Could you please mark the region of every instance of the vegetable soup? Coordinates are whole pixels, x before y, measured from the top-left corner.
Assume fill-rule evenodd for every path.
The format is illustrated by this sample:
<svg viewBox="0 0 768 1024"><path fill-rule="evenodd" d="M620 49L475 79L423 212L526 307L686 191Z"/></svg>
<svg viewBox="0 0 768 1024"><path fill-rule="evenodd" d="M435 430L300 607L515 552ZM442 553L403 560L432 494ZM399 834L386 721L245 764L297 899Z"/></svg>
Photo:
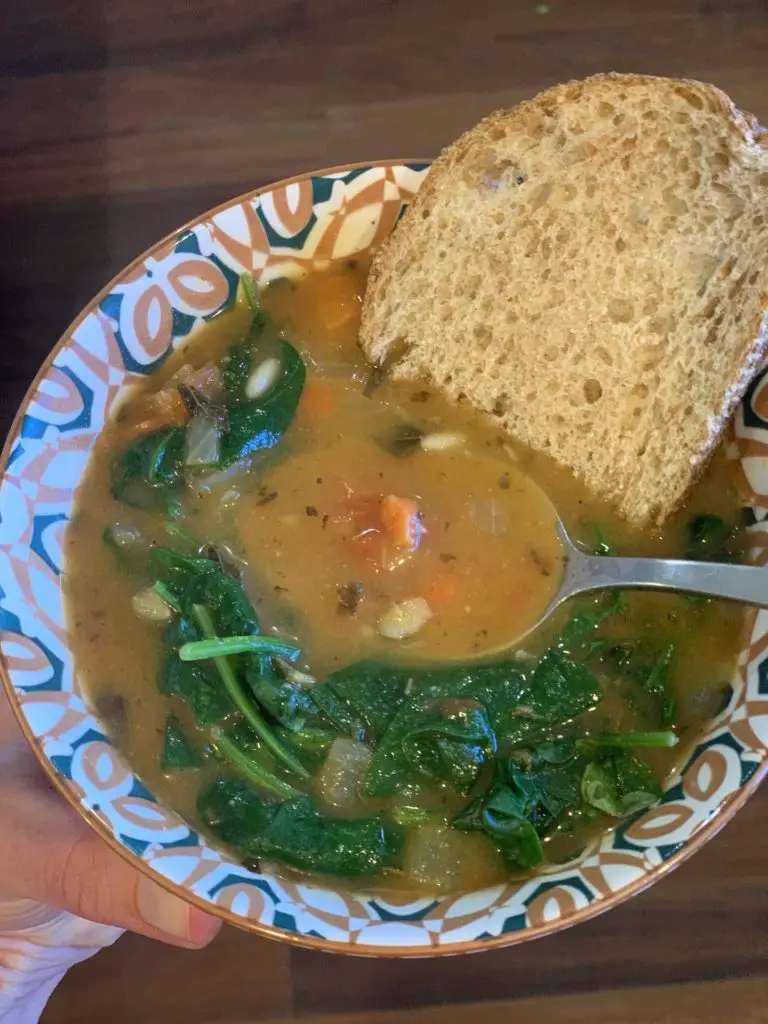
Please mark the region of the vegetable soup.
<svg viewBox="0 0 768 1024"><path fill-rule="evenodd" d="M560 586L564 563L553 508L584 547L602 553L725 559L740 557L739 499L730 462L719 452L684 512L660 533L637 533L554 462L517 445L494 429L493 420L422 385L396 382L366 364L356 343L366 264L353 260L258 290L244 277L234 305L211 320L130 395L98 441L66 537L66 596L71 646L87 693L114 740L155 795L250 865L355 879L366 886L437 892L475 888L575 856L602 831L654 803L700 727L723 707L741 636L744 612L735 606L677 596L628 593L578 600L527 634Z"/></svg>

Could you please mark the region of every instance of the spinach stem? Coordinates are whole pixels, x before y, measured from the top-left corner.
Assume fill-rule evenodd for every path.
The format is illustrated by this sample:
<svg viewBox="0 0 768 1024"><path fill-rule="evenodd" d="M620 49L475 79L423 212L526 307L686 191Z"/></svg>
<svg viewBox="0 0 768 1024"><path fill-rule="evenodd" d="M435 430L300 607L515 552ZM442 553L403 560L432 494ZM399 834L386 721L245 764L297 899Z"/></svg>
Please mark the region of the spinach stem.
<svg viewBox="0 0 768 1024"><path fill-rule="evenodd" d="M247 695L232 666L224 655L226 653L237 653L230 650L218 654L210 653L205 657L212 657L227 692L236 707L277 761L302 778L309 779L310 773L279 740L271 728L259 713ZM197 604L192 607L193 615L202 632L208 641L217 641L214 623L210 613L206 607ZM182 660L186 660L183 655L184 649L197 644L187 644L182 647L179 653Z"/></svg>
<svg viewBox="0 0 768 1024"><path fill-rule="evenodd" d="M254 280L251 274L246 272L240 275L239 280L239 286L244 299L251 312L255 313L260 310L260 303Z"/></svg>
<svg viewBox="0 0 768 1024"><path fill-rule="evenodd" d="M220 754L227 760L244 776L258 787L286 800L301 796L301 792L285 781L280 779L259 764L219 729L215 728L211 732L211 737Z"/></svg>
<svg viewBox="0 0 768 1024"><path fill-rule="evenodd" d="M181 613L181 607L176 598L165 584L158 579L152 586L152 590L158 595L165 604L178 613Z"/></svg>
<svg viewBox="0 0 768 1024"><path fill-rule="evenodd" d="M679 740L676 734L670 731L649 731L639 732L605 732L594 738L594 742L601 746L628 748L644 747L653 748L670 748L676 746Z"/></svg>
<svg viewBox="0 0 768 1024"><path fill-rule="evenodd" d="M244 653L251 653L281 656L293 661L302 649L291 642L272 637L259 635L249 635L234 637L218 638L215 634L209 637L206 633L207 639L186 643L180 648L179 655L182 661L194 661Z"/></svg>

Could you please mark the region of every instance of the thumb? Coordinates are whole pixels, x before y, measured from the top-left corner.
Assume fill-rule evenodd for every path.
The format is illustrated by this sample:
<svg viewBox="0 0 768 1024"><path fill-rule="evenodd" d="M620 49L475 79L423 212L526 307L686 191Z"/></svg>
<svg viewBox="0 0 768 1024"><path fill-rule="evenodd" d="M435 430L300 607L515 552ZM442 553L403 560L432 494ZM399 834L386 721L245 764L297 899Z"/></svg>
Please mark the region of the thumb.
<svg viewBox="0 0 768 1024"><path fill-rule="evenodd" d="M49 890L45 901L68 910L85 919L118 926L172 944L195 948L206 946L220 930L221 922L176 896L131 866L96 835L91 833L81 836L64 855L61 869L48 876Z"/></svg>
<svg viewBox="0 0 768 1024"><path fill-rule="evenodd" d="M124 928L169 943L190 948L202 947L213 939L221 927L221 922L167 891L134 868L94 833L41 778L9 786L0 795L0 897L28 898L60 908L88 920Z"/></svg>

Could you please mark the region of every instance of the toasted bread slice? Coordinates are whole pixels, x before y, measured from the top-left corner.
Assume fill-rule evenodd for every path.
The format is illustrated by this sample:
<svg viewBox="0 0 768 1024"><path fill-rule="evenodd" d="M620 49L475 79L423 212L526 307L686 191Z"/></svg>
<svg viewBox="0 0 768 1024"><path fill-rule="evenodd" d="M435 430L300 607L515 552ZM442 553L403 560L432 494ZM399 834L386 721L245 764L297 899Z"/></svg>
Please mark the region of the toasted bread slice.
<svg viewBox="0 0 768 1024"><path fill-rule="evenodd" d="M461 396L492 415L510 435L555 457L637 524L659 524L681 505L768 349L768 133L714 87L696 82L610 74L556 87L515 108L492 114L442 153L398 228L375 256L364 303L361 342L371 361L390 364L395 378L429 379L456 399Z"/></svg>

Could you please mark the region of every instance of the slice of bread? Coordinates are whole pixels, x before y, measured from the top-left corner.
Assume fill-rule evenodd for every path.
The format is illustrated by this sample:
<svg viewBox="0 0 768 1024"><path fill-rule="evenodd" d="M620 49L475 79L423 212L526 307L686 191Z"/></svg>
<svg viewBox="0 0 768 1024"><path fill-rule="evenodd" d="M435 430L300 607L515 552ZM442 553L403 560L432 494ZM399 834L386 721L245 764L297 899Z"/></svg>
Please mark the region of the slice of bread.
<svg viewBox="0 0 768 1024"><path fill-rule="evenodd" d="M554 88L517 107L491 115L442 153L398 228L375 255L363 310L361 344L373 363L391 365L394 377L430 380L454 398L464 396L518 440L554 456L636 524L660 524L681 505L768 349L768 133L716 88L698 82L608 74Z"/></svg>

